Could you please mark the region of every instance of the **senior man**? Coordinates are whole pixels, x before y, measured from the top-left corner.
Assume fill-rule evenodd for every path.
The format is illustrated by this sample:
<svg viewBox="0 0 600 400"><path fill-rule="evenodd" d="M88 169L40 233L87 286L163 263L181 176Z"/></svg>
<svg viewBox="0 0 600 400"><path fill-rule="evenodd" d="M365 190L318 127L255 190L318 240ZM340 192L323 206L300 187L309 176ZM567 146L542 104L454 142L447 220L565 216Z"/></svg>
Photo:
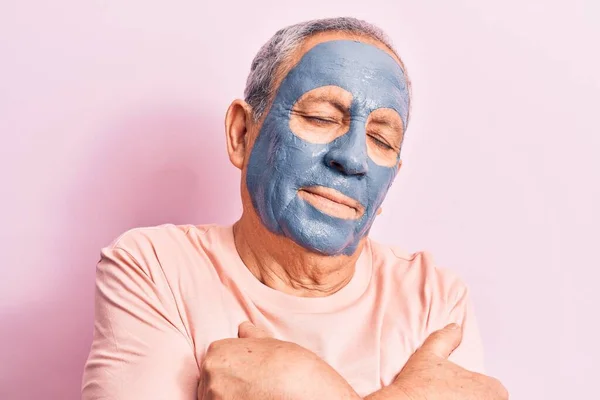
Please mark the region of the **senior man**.
<svg viewBox="0 0 600 400"><path fill-rule="evenodd" d="M252 63L244 100L234 100L226 113L225 130L230 161L241 170L242 217L232 226L163 226L130 230L104 249L98 266L94 338L83 380L83 399L95 399L385 399L412 400L463 399L502 399L508 397L500 382L479 373L483 370L481 343L465 285L450 272L435 267L427 252L410 253L369 240L368 232L402 163L400 153L409 117L410 85L402 62L380 29L350 17L303 22L278 31L261 49Z"/></svg>

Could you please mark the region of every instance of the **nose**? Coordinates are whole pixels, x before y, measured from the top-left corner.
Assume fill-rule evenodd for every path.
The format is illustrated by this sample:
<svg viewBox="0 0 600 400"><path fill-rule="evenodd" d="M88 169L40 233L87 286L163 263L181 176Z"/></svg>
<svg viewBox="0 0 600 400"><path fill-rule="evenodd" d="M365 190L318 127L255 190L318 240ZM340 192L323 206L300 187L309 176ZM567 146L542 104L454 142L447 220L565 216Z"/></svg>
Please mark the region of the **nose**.
<svg viewBox="0 0 600 400"><path fill-rule="evenodd" d="M366 136L365 125L356 121L356 123L352 123L348 132L344 135L340 137L333 143L331 148L325 156L325 163L330 167L346 175L365 175L368 171L368 158L366 144Z"/></svg>

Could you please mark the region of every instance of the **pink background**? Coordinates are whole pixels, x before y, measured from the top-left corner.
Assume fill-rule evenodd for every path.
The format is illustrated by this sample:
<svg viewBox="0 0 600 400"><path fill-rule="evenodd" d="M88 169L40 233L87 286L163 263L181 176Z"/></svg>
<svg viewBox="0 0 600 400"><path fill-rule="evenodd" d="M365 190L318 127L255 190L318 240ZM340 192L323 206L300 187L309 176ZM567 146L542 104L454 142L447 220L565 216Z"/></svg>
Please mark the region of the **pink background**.
<svg viewBox="0 0 600 400"><path fill-rule="evenodd" d="M4 0L0 3L0 195L0 399L77 399L82 370L92 335L94 270L100 248L129 227L167 223L232 222L240 213L238 172L229 164L224 147L223 118L228 102L241 95L252 56L277 28L305 19L350 14L376 23L389 32L406 62L414 83L413 117L404 152L404 165L372 233L375 238L412 250L429 249L440 264L457 270L472 288L485 345L490 374L500 377L512 392L512 399L586 399L597 395L599 271L600 177L598 116L600 111L599 3L593 0L341 1L306 0L288 5L281 1L224 1L58 0L54 1Z"/></svg>

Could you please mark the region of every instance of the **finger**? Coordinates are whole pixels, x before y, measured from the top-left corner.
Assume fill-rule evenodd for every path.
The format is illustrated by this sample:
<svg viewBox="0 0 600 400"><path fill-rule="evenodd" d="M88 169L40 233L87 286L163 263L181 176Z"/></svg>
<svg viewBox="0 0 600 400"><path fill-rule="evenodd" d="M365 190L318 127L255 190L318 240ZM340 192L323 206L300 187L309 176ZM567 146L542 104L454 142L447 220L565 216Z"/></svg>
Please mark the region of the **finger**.
<svg viewBox="0 0 600 400"><path fill-rule="evenodd" d="M238 338L266 338L270 337L265 331L257 327L249 321L246 321L239 325L238 332Z"/></svg>
<svg viewBox="0 0 600 400"><path fill-rule="evenodd" d="M448 358L452 353L460 344L462 340L462 328L457 324L450 324L442 329L432 333L425 341L419 350L423 352L427 352L441 358Z"/></svg>

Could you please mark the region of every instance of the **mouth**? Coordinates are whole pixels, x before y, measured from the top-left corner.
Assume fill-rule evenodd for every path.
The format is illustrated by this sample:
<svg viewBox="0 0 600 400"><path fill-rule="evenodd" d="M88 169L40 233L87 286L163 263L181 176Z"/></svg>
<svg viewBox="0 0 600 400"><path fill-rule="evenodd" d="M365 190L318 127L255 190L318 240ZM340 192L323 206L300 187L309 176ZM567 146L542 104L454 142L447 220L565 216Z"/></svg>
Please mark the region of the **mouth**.
<svg viewBox="0 0 600 400"><path fill-rule="evenodd" d="M322 212L330 216L342 219L359 219L365 213L365 208L356 200L349 197L334 189L322 186L311 186L302 188L298 190L298 196Z"/></svg>

